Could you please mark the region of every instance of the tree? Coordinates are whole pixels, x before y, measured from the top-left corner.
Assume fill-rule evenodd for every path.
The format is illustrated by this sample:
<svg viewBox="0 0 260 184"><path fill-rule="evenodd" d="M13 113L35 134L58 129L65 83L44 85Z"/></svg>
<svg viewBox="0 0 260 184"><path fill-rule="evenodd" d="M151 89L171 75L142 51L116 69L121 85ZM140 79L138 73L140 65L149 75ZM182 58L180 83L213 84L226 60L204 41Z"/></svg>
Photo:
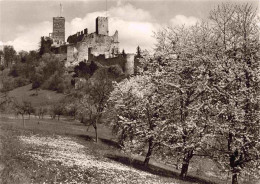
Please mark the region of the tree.
<svg viewBox="0 0 260 184"><path fill-rule="evenodd" d="M51 51L51 46L53 42L52 41L52 40L47 38L47 39L43 37L41 37L39 52L40 57L41 56L46 53L50 53Z"/></svg>
<svg viewBox="0 0 260 184"><path fill-rule="evenodd" d="M39 118L40 120L40 118L43 119L45 113L46 114L47 113L47 109L43 107L40 107L36 109L36 112Z"/></svg>
<svg viewBox="0 0 260 184"><path fill-rule="evenodd" d="M234 6L225 5L213 11L214 19L212 19L213 24L217 33L223 37L224 32L219 29L225 24L219 20L226 14L225 8L233 12L226 29L229 33L226 37L224 46L221 46L219 50L223 50L218 57L218 64L215 69L214 76L218 76L213 87L215 92L214 101L214 107L216 122L214 130L215 144L211 145L214 153L215 159L224 169L232 172L232 184L238 184L238 175L242 178L248 175L252 177L260 177L258 172L260 163L259 156L260 144L259 143L260 138L259 131L260 124L259 121L259 83L260 81L258 73L259 64L259 55L258 30L256 12L251 5L245 4Z"/></svg>
<svg viewBox="0 0 260 184"><path fill-rule="evenodd" d="M119 142L123 148L127 151L134 152L140 154L145 154L145 158L143 164L147 166L152 155L159 147L161 142L164 129L165 122L164 117L162 111L165 102L159 92L158 94L158 89L150 77L148 75L144 76L137 76L126 79L119 83L114 83L114 89L110 96L109 101L108 112L110 113L111 125L114 131L118 136ZM147 152L144 148L148 147Z"/></svg>
<svg viewBox="0 0 260 184"><path fill-rule="evenodd" d="M98 134L97 125L100 121L104 112L104 109L107 102L108 96L112 89L111 81L108 78L108 74L105 72L101 74L100 75L96 80L91 82L91 81L87 84L85 89L86 93L80 100L81 107L79 110L80 118L82 123L84 123L87 127L92 126L95 130L95 139L97 143L98 141Z"/></svg>
<svg viewBox="0 0 260 184"><path fill-rule="evenodd" d="M141 56L141 50L139 46L137 48L137 53L136 57L140 58Z"/></svg>
<svg viewBox="0 0 260 184"><path fill-rule="evenodd" d="M23 101L25 102L23 102L26 109L26 113L29 115L29 119L30 119L30 115L33 113L35 113L35 109L32 105L31 102Z"/></svg>
<svg viewBox="0 0 260 184"><path fill-rule="evenodd" d="M23 126L24 128L25 126L25 122L24 115L28 113L28 102L24 101L21 103L16 102L18 101L14 101L14 111L16 115L20 115L22 116Z"/></svg>
<svg viewBox="0 0 260 184"><path fill-rule="evenodd" d="M28 58L29 53L26 51L22 51L24 50L20 51L19 51L18 55L20 60L20 62L25 63L26 61L27 56Z"/></svg>
<svg viewBox="0 0 260 184"><path fill-rule="evenodd" d="M36 73L32 78L32 89L34 89L36 93L34 94L38 95L38 91L40 87L43 82L43 77L38 73Z"/></svg>
<svg viewBox="0 0 260 184"><path fill-rule="evenodd" d="M76 96L79 94L75 94L71 93L68 97L69 98L65 99L65 108L66 114L73 117L74 119L75 120L79 112L80 106L79 102L80 102L79 98L78 97L80 96Z"/></svg>
<svg viewBox="0 0 260 184"><path fill-rule="evenodd" d="M2 93L0 97L1 97L0 100L0 112L12 112L14 104L14 97L7 96L9 95L7 94L9 93L5 92L3 93Z"/></svg>
<svg viewBox="0 0 260 184"><path fill-rule="evenodd" d="M4 54L3 50L0 50L0 66L4 66ZM1 69L1 71L2 71L2 70Z"/></svg>
<svg viewBox="0 0 260 184"><path fill-rule="evenodd" d="M161 70L167 68L173 70L167 70L166 74L169 73L181 77L182 81L174 81L175 86L174 88L178 87L180 91L178 96L185 91L197 96L192 91L193 87L197 88L195 84L201 80L195 76L198 68L202 76L204 76L202 89L207 95L201 101L205 103L193 116L198 114L207 121L206 137L210 137L207 142L203 142L212 149L207 151L208 155L212 154L213 159L220 164L224 170L232 172L232 183L238 183L238 175L242 177L247 175L257 176L257 168L259 164L259 131L259 115L259 95L259 77L256 70L259 66L259 59L258 28L256 24L256 11L248 4L235 6L224 4L211 12L210 20L209 24L195 25L188 29L182 28L171 28L162 30L156 35L158 42L156 49L156 55L159 63L157 68ZM191 66L198 59L206 63L186 70L188 66L183 66L187 61L191 62ZM180 110L184 112L193 110L191 107L186 108L181 106ZM183 72L183 76L193 79L189 82L180 75L182 72L174 73L179 70ZM191 101L185 96L180 99L186 101ZM174 58L178 61L177 65L173 65ZM183 83L188 88L183 91ZM177 77L169 75L171 80ZM164 76L163 81L169 81ZM181 117L186 119L186 115ZM201 70L201 66L205 68Z"/></svg>
<svg viewBox="0 0 260 184"><path fill-rule="evenodd" d="M165 95L171 94L170 98L167 103L168 107L166 119L167 118L169 122L165 134L166 139L164 141L165 149L162 151L168 152L164 159L173 159L170 157L181 157L182 161L182 167L180 176L183 178L187 175L189 164L194 155L199 156L205 156L207 153L205 149L208 137L212 135L209 129L211 127L210 112L208 108L210 101L210 88L208 79L211 71L214 67L211 50L212 30L206 22L202 22L190 27L178 27L166 28L160 31L155 35L157 40L156 57L151 64L150 68L158 71L147 70L151 73L155 73L154 78L157 82L158 88L164 90Z"/></svg>
<svg viewBox="0 0 260 184"><path fill-rule="evenodd" d="M126 54L124 48L122 51L122 56L125 57L126 57Z"/></svg>
<svg viewBox="0 0 260 184"><path fill-rule="evenodd" d="M58 122L60 120L60 116L64 114L65 108L63 107L65 107L64 103L60 102L58 103L56 103L56 104L52 106L51 110L52 116L52 117L54 120L57 115L58 117Z"/></svg>
<svg viewBox="0 0 260 184"><path fill-rule="evenodd" d="M12 65L15 59L16 53L16 52L13 47L14 46L6 45L4 47L4 57L5 65L6 67L10 67L11 63Z"/></svg>

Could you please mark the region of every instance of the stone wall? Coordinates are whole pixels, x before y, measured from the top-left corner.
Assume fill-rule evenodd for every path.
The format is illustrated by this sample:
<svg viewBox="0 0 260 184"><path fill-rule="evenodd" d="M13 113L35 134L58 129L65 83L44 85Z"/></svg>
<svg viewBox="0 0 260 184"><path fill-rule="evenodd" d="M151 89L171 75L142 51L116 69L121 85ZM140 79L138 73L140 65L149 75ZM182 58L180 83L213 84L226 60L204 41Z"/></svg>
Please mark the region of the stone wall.
<svg viewBox="0 0 260 184"><path fill-rule="evenodd" d="M89 56L89 60L92 61L98 62L99 63L104 66L107 66L118 65L122 68L123 72L125 69L125 65L126 61L125 57L121 56L123 55L118 55L117 57L111 58L106 58L104 57L106 56L102 55L97 56L97 57L91 54Z"/></svg>
<svg viewBox="0 0 260 184"><path fill-rule="evenodd" d="M104 66L108 66L117 65L121 67L123 71L126 75L131 75L135 73L135 54L126 54L126 56L124 56L121 54L120 53L117 57L111 58L105 58L105 56L103 55L95 56L91 54L89 54L89 59L90 61L94 61L98 63L99 63Z"/></svg>
<svg viewBox="0 0 260 184"><path fill-rule="evenodd" d="M104 55L105 55L105 58L109 58L116 57L117 54L118 56L119 50L118 34L117 30L113 36L101 35L96 33L86 34L80 34L79 33L78 38L74 36L73 37L69 37L71 42L72 40L73 42L68 46L67 55L68 53L67 62L71 63L75 62L75 64L80 62L81 61L87 61L89 60L88 56L89 52L95 56ZM81 40L75 43L74 42L74 40ZM75 50L76 50L78 54L76 56L75 54Z"/></svg>

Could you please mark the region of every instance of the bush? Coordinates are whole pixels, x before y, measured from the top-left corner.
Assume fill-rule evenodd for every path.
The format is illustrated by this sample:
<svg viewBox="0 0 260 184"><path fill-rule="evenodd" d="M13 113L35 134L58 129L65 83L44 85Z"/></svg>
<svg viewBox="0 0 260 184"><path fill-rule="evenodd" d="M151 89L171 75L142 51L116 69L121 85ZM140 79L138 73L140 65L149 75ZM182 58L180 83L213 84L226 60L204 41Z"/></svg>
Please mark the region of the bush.
<svg viewBox="0 0 260 184"><path fill-rule="evenodd" d="M27 85L30 83L29 79L28 79L21 77L17 77L19 78L15 78L14 81L15 85L14 86L15 88Z"/></svg>
<svg viewBox="0 0 260 184"><path fill-rule="evenodd" d="M68 75L64 75L60 76L58 72L57 72L53 75L47 80L43 83L42 88L45 89L56 91L59 93L63 93L65 92L69 93L69 92L72 88L71 81L71 77Z"/></svg>
<svg viewBox="0 0 260 184"><path fill-rule="evenodd" d="M88 78L93 75L93 74L98 68L98 67L95 62L92 61L90 64L86 64L85 62L80 62L79 65L75 66L74 71L75 73L74 77Z"/></svg>
<svg viewBox="0 0 260 184"><path fill-rule="evenodd" d="M36 89L40 87L41 86L43 82L43 78L40 74L36 73L32 78L32 89Z"/></svg>
<svg viewBox="0 0 260 184"><path fill-rule="evenodd" d="M58 86L61 85L59 84L63 82L63 80L59 75L57 71L56 73L49 78L49 79L44 82L42 88L45 89L57 91L58 90Z"/></svg>
<svg viewBox="0 0 260 184"><path fill-rule="evenodd" d="M113 65L109 67L108 71L117 77L121 76L123 74L123 70L122 69L119 65Z"/></svg>
<svg viewBox="0 0 260 184"><path fill-rule="evenodd" d="M0 71L2 71L6 68L5 67L4 65L0 65Z"/></svg>
<svg viewBox="0 0 260 184"><path fill-rule="evenodd" d="M5 77L2 82L2 87L1 92L6 92L11 90L15 88L15 86L14 79L11 77Z"/></svg>
<svg viewBox="0 0 260 184"><path fill-rule="evenodd" d="M19 76L18 71L18 69L16 65L13 65L8 75L10 76L17 77Z"/></svg>
<svg viewBox="0 0 260 184"><path fill-rule="evenodd" d="M2 80L3 88L2 86L1 92L5 92L10 91L18 87L25 86L23 85L27 85L31 82L29 80L22 77L12 78L14 77L5 76Z"/></svg>

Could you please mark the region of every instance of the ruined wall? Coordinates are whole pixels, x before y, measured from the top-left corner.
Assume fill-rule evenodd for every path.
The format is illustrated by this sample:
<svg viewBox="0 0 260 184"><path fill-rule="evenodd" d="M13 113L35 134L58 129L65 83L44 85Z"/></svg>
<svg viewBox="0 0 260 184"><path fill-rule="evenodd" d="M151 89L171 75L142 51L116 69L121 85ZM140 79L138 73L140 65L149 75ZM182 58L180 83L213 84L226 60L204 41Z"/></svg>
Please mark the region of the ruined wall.
<svg viewBox="0 0 260 184"><path fill-rule="evenodd" d="M95 56L104 55L106 59L117 57L119 53L118 31L117 30L113 36L109 36L108 33L108 18L106 17L97 17L96 20L96 32L89 34L87 29L84 29L84 31L82 31L68 37L67 41L69 42L69 45L67 53L68 54L67 61L68 64L78 63L81 61L88 61L89 59L89 54L91 54ZM74 47L74 50L77 50L78 55L72 54L74 53L72 48L70 47Z"/></svg>
<svg viewBox="0 0 260 184"><path fill-rule="evenodd" d="M78 54L77 58L78 62L83 61L88 61L88 55L89 45L85 42L78 42L76 45L77 51L78 49Z"/></svg>
<svg viewBox="0 0 260 184"><path fill-rule="evenodd" d="M67 62L65 63L65 67L68 67L74 65L75 61L74 54L74 46L72 45L68 45L67 48Z"/></svg>
<svg viewBox="0 0 260 184"><path fill-rule="evenodd" d="M89 58L90 60L99 63L104 66L108 66L117 65L121 67L123 71L126 75L131 75L135 73L135 54L126 54L126 56L124 56L121 54L116 57L112 58L105 58L105 56L104 55L100 55L97 57L91 54L90 53Z"/></svg>
<svg viewBox="0 0 260 184"><path fill-rule="evenodd" d="M106 66L119 65L122 69L124 72L125 68L126 58L121 55L116 56L118 57L110 58L105 58L105 56L104 55L100 55L96 57L91 54L89 56L89 60L92 61L94 61L99 63L104 66Z"/></svg>
<svg viewBox="0 0 260 184"><path fill-rule="evenodd" d="M114 41L114 36L108 36L102 35L94 34L89 37L85 37L87 38L83 40L87 43L88 43L89 47L90 49L91 47L91 53L96 56L103 54L107 58L115 57L119 52L118 53L119 47L119 43Z"/></svg>
<svg viewBox="0 0 260 184"><path fill-rule="evenodd" d="M101 35L99 35L95 33L79 35L78 37L82 37L79 42L74 43L74 41L70 45L68 48L67 55L68 53L67 62L70 63L75 62L77 63L84 60L88 61L89 59L89 52L95 56L104 55L105 55L105 58L109 58L116 57L119 53L118 31L113 36ZM74 47L74 50L77 50L78 54L76 58L72 56L73 52L71 51L71 47ZM70 40L78 40L77 37L73 36L73 39L70 36Z"/></svg>
<svg viewBox="0 0 260 184"><path fill-rule="evenodd" d="M60 44L61 42L64 43L65 41L65 18L63 17L53 17L53 30L52 37L54 41L54 42Z"/></svg>
<svg viewBox="0 0 260 184"><path fill-rule="evenodd" d="M102 35L108 35L109 31L108 30L108 18L106 17L97 17L96 20L96 33Z"/></svg>

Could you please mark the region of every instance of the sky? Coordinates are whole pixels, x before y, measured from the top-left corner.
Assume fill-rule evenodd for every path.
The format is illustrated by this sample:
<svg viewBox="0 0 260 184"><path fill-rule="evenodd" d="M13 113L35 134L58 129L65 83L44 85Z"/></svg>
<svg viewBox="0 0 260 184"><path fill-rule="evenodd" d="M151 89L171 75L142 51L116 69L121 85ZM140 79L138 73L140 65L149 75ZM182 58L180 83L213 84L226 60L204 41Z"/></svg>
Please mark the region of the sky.
<svg viewBox="0 0 260 184"><path fill-rule="evenodd" d="M256 7L259 5L260 0L171 0L106 0L90 0L81 1L65 0L54 0L50 1L40 0L0 0L0 45L13 45L16 51L24 50L27 51L38 49L41 36L48 36L52 31L52 18L60 15L60 2L63 8L62 15L66 19L65 26L66 38L71 35L88 27L88 33L95 32L95 18L99 16L109 16L109 35L113 35L117 29L119 33L120 50L124 49L128 53L135 52L138 45L143 49L153 50L155 42L154 33L160 29L167 26L184 25L192 25L201 20L207 18L211 9L224 2L239 3L249 3Z"/></svg>

